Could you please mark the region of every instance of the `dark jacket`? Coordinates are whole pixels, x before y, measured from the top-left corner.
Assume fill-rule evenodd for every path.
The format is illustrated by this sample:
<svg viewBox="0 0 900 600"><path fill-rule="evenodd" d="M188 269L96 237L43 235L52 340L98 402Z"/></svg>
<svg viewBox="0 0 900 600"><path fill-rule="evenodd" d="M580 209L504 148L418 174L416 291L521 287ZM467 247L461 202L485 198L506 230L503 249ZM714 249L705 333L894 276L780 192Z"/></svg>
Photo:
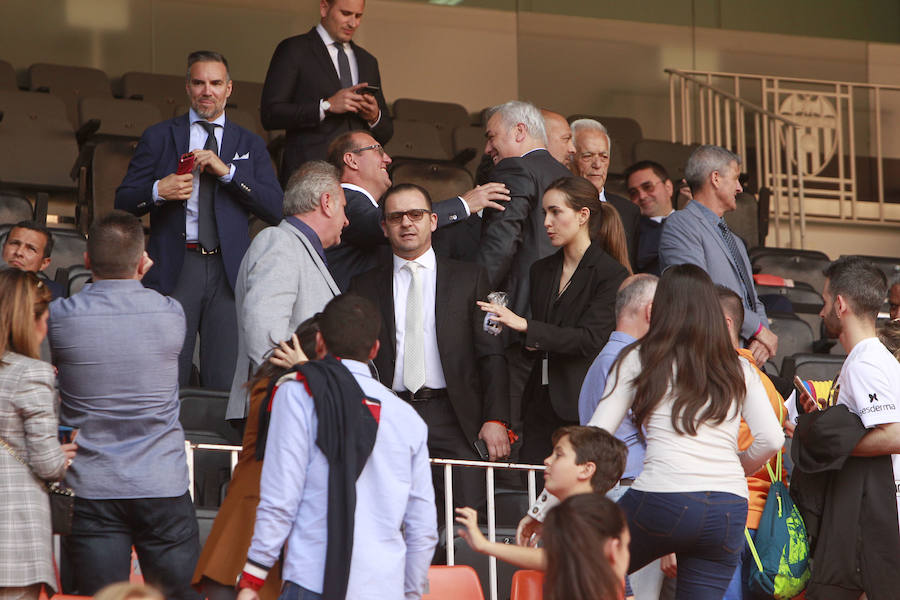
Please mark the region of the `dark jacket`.
<svg viewBox="0 0 900 600"><path fill-rule="evenodd" d="M809 600L856 600L864 590L869 600L896 599L900 593L900 532L891 457L853 457L849 454L867 431L858 416L841 404L824 411L801 415L793 438L792 457L795 465L790 488L792 497L803 517L811 542L810 552L813 559L812 578L806 590Z"/></svg>

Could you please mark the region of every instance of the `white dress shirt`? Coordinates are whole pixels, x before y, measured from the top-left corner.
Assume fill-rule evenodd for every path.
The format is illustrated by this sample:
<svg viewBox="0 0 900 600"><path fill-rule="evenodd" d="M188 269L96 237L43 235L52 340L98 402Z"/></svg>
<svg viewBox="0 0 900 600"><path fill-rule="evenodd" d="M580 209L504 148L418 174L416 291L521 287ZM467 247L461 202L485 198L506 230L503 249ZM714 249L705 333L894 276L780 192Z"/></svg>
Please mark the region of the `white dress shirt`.
<svg viewBox="0 0 900 600"><path fill-rule="evenodd" d="M395 341L396 353L396 360L393 381L393 389L399 391L405 390L403 383L404 349L407 298L412 274L404 267L407 262L415 262L420 265L420 276L422 284L422 291L424 331L424 342L426 377L425 386L432 389L446 389L446 383L440 359L436 335L435 318L436 272L436 257L433 248L429 248L426 252L412 261L408 261L397 256L393 255L393 293L396 333Z"/></svg>
<svg viewBox="0 0 900 600"><path fill-rule="evenodd" d="M349 183L341 183L341 188L352 190L361 193L367 197L374 207L378 207L378 203L376 199L372 195L372 194L365 189L357 185Z"/></svg>
<svg viewBox="0 0 900 600"><path fill-rule="evenodd" d="M356 483L356 499L352 560L346 598L356 600L419 599L427 582L427 573L437 540L436 510L428 457L426 425L413 409L372 378L366 363L345 359L341 362L353 375L365 395L381 402L380 420L374 447ZM317 445L318 419L313 401L302 382L288 381L280 386L275 394L260 484L260 497L254 534L248 554L250 560L267 567L275 564L287 540L281 578L321 594L326 560L329 463Z"/></svg>
<svg viewBox="0 0 900 600"><path fill-rule="evenodd" d="M335 41L320 23L316 26L316 30L326 47L335 69L336 74L340 77L340 73L338 61L338 50L335 44L340 43ZM352 45L347 41L341 44L348 59L350 70L352 85L359 84L359 78L358 65ZM320 99L320 121L324 120L326 115L322 103L326 99ZM379 114L375 121L369 126L374 126L378 124L381 114L379 109Z"/></svg>
<svg viewBox="0 0 900 600"><path fill-rule="evenodd" d="M193 173L193 185L190 198L185 202L185 238L187 242L196 242L198 238L198 210L200 179L200 172L196 169ZM189 112L189 139L188 152L204 149L208 136L207 130L199 122L204 120L191 108ZM225 115L224 111L219 117L211 122L217 125L214 131L219 152L221 152L225 121ZM217 179L224 184L230 183L235 172L235 165L226 163L229 168L229 173ZM154 202L159 204L165 201L158 195L158 186L159 180L153 183L152 193Z"/></svg>

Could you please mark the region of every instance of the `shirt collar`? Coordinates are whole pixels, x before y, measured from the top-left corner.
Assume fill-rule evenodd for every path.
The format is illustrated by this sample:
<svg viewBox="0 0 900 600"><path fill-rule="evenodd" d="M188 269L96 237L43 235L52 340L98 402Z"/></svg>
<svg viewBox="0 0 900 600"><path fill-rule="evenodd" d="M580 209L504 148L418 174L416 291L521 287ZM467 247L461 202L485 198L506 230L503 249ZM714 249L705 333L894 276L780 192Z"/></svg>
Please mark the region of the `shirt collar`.
<svg viewBox="0 0 900 600"><path fill-rule="evenodd" d="M371 378L371 372L367 363L345 358L342 358L340 363L344 366L353 374L360 375Z"/></svg>
<svg viewBox="0 0 900 600"><path fill-rule="evenodd" d="M664 219L668 218L671 214L675 212L674 209L667 214L668 215L659 216L655 216L649 217L649 219L658 223L662 223Z"/></svg>
<svg viewBox="0 0 900 600"><path fill-rule="evenodd" d="M300 219L293 215L284 217L286 221L300 231L310 242L315 250L322 260L326 267L328 266L327 258L326 257L323 246L317 233L307 224Z"/></svg>
<svg viewBox="0 0 900 600"><path fill-rule="evenodd" d="M341 183L342 188L351 190L359 192L365 195L371 202L374 206L378 206L377 202L372 195L372 194L365 189L357 185L350 183Z"/></svg>
<svg viewBox="0 0 900 600"><path fill-rule="evenodd" d="M692 200L691 203L696 205L697 209L698 209L705 220L715 227L718 227L718 223L724 218L718 216L710 209L701 203L695 200Z"/></svg>
<svg viewBox="0 0 900 600"><path fill-rule="evenodd" d="M624 342L628 344L635 342L638 339L626 333L617 330L610 333L610 341L616 340L614 341Z"/></svg>
<svg viewBox="0 0 900 600"><path fill-rule="evenodd" d="M430 247L427 251L412 261L409 261L394 254L393 257L393 271L395 275L403 268L406 263L411 262L415 262L427 269L432 270L436 270L436 256L432 247Z"/></svg>
<svg viewBox="0 0 900 600"><path fill-rule="evenodd" d="M191 125L199 121L206 121L206 119L201 118L195 111L192 107L189 110L189 121ZM210 122L215 124L224 128L225 122L225 112L223 112L218 118L211 121Z"/></svg>
<svg viewBox="0 0 900 600"><path fill-rule="evenodd" d="M605 187L599 191L599 200L602 202L607 202L607 199L605 193Z"/></svg>
<svg viewBox="0 0 900 600"><path fill-rule="evenodd" d="M330 35L321 23L316 26L316 30L326 47L329 47L336 43L337 43ZM347 43L341 43L342 47L346 50L347 46Z"/></svg>
<svg viewBox="0 0 900 600"><path fill-rule="evenodd" d="M522 157L526 156L532 153L537 151L542 150L546 151L546 148L542 147L538 147L528 151L523 154L522 153Z"/></svg>

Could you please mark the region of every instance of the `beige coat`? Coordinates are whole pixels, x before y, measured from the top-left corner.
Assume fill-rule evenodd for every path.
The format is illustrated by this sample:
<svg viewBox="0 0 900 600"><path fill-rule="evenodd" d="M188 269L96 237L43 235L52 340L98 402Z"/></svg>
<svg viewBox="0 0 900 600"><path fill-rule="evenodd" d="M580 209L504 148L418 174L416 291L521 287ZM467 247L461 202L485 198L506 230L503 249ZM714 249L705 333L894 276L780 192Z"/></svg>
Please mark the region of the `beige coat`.
<svg viewBox="0 0 900 600"><path fill-rule="evenodd" d="M41 478L52 481L63 478L66 459L57 440L57 397L54 372L50 364L7 351L0 365L0 435ZM56 581L52 561L52 537L48 494L29 469L12 457L4 447L0 446L0 587L20 587L42 582L56 588Z"/></svg>

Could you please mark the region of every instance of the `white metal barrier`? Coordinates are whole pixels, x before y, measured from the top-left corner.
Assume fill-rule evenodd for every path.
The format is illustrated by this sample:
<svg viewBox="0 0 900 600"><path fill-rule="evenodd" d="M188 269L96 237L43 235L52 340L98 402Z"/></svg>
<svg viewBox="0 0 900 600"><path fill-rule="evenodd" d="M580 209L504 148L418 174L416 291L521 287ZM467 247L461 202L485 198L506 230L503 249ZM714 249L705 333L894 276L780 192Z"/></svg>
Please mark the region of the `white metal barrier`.
<svg viewBox="0 0 900 600"><path fill-rule="evenodd" d="M495 471L499 470L526 471L528 503L533 504L536 498L536 472L545 470L544 465L535 465L431 458L431 465L443 465L444 491L445 540L448 565L454 565L455 561L453 540L454 520L452 467L485 469L487 495L487 518L488 540L496 541ZM186 440L185 445L189 476L189 488L193 499L194 491L194 452L198 450L203 451L226 451L231 453L231 470L234 470L241 447L230 445L195 443ZM498 600L498 579L496 558L491 555L488 559L489 571L489 600Z"/></svg>

